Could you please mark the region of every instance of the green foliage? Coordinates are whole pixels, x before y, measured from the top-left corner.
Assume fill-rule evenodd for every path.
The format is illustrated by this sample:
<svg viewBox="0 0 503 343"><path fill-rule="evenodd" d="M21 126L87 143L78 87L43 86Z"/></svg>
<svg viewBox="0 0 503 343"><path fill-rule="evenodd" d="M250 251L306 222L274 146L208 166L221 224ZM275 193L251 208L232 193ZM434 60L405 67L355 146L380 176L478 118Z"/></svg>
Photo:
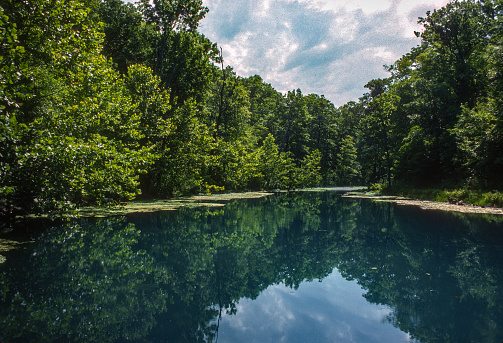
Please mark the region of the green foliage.
<svg viewBox="0 0 503 343"><path fill-rule="evenodd" d="M100 55L102 36L96 29L87 26L86 11L78 1L64 2L31 2L11 3L9 9L14 12L12 18L24 21L20 27L18 44L27 44L25 62L30 68L30 79L27 85L32 91L25 96L23 103L18 102L14 112L5 117L6 144L2 146L2 153L8 157L4 163L2 177L3 207L10 211L23 211L56 214L74 206L90 202L130 199L139 194L138 176L152 160L148 147L141 147L140 115L132 102L124 83L105 58ZM33 12L29 20L25 20L29 9ZM16 68L25 68L21 62Z"/></svg>
<svg viewBox="0 0 503 343"><path fill-rule="evenodd" d="M179 194L205 192L208 187L206 178L208 169L212 162L211 152L213 145L213 139L210 134L209 129L198 120L195 104L187 102L183 107L173 109L170 114L170 120L174 128L171 134L156 144L155 151L158 160L149 168L145 185L148 196L164 197Z"/></svg>
<svg viewBox="0 0 503 343"><path fill-rule="evenodd" d="M388 184L384 183L373 183L375 184L371 184L368 188L370 191L378 194L382 194L386 193L390 191L389 186Z"/></svg>
<svg viewBox="0 0 503 343"><path fill-rule="evenodd" d="M462 154L462 158L468 170L470 177L468 182L470 186L485 189L489 189L493 188L502 189L503 185L500 177L503 170L503 122L498 112L498 108L495 102L492 101L487 103L482 103L471 110L464 108L459 120L454 130L454 132L459 141Z"/></svg>
<svg viewBox="0 0 503 343"><path fill-rule="evenodd" d="M355 152L347 147L344 118L327 99L314 95L304 96L299 89L282 96L258 76L242 79L229 67L219 69L215 64L224 61L216 45L197 32L198 23L207 12L201 1L142 1L134 5L118 0L80 2L76 0L54 1L35 0L30 2L5 1L1 17L1 109L2 156L0 179L2 212L20 211L56 214L75 207L92 203L113 203L138 196L163 197L179 194L220 191L224 190L290 188L320 184L320 175L333 173L343 160L353 160L348 178L353 180Z"/></svg>
<svg viewBox="0 0 503 343"><path fill-rule="evenodd" d="M287 153L280 153L277 145L275 144L273 135L269 134L258 151L256 157L256 172L252 181L252 187L259 189L284 189L292 187L291 173L294 167L292 158L289 157Z"/></svg>
<svg viewBox="0 0 503 343"><path fill-rule="evenodd" d="M212 183L217 185L221 185L222 189L229 190L238 190L247 189L249 182L253 175L256 167L256 151L249 148L247 142L243 140L229 142L219 138L215 140L213 147L214 153L211 164L209 167L209 177Z"/></svg>
<svg viewBox="0 0 503 343"><path fill-rule="evenodd" d="M357 160L357 150L354 142L353 137L349 135L342 139L341 144L339 148L339 152L337 156L337 167L335 168L333 176L337 185L350 185L355 184L359 180L360 174L360 166Z"/></svg>
<svg viewBox="0 0 503 343"><path fill-rule="evenodd" d="M503 194L499 191L493 191L487 192L479 190L466 188L456 189L423 188L411 188L410 185L401 184L397 184L392 190L384 188L380 193L389 193L406 197L439 202L449 202L455 204L474 205L488 207L503 207Z"/></svg>
<svg viewBox="0 0 503 343"><path fill-rule="evenodd" d="M250 125L250 105L248 89L245 86L242 78L238 77L231 67L228 67L223 70L215 70L213 79L205 109L208 113L208 125L212 126L214 130L214 136L229 142L239 141L246 135Z"/></svg>
<svg viewBox="0 0 503 343"><path fill-rule="evenodd" d="M419 187L469 187L489 190L503 188L499 175L503 172L501 108L502 104L501 9L499 2L470 0L452 3L419 19L424 28L421 34L422 44L385 69L392 74L389 78L372 80L366 86L369 91L357 102L351 102L337 109L324 97L295 90L283 95L256 75L246 79L239 77L231 67L224 68L223 51L196 30L208 10L200 0L178 1L141 1L134 5L119 0L93 1L3 1L0 16L0 130L2 142L0 146L0 208L3 213L20 211L53 213L85 204L133 198L141 194L145 197L163 197L179 194L248 189L288 189L319 184L334 185L363 183L408 184Z"/></svg>
<svg viewBox="0 0 503 343"><path fill-rule="evenodd" d="M163 87L170 90L172 103L182 104L191 99L201 102L204 98L206 88L209 84L214 70L211 62L219 60L217 46L202 35L196 31L199 21L203 19L208 9L202 5L202 0L192 0L176 1L156 0L152 2L145 0L141 0L137 7L150 30L154 30L156 35L150 51L151 55L147 58L154 73L160 77ZM117 51L117 55L123 51Z"/></svg>
<svg viewBox="0 0 503 343"><path fill-rule="evenodd" d="M502 171L500 150L502 142L500 117L501 107L501 75L500 71L501 59L500 5L493 1L470 1L452 1L444 7L433 12L427 12L426 17L418 19L424 28L423 33L415 33L422 38L422 45L415 48L387 69L393 75L385 80L373 80L366 86L370 90L360 101L363 107L360 111L364 119L360 122L361 132L358 136L358 154L365 178L371 183L382 182L401 185L406 184L417 187L459 187L464 185L484 189L501 189L500 175Z"/></svg>
<svg viewBox="0 0 503 343"><path fill-rule="evenodd" d="M320 152L317 149L304 157L301 162L300 167L295 170L294 175L295 185L298 187L314 187L319 186L321 181L322 177L319 172L321 168L320 165L322 157Z"/></svg>
<svg viewBox="0 0 503 343"><path fill-rule="evenodd" d="M475 105L475 98L484 94L484 68L480 64L484 62L480 58L480 51L486 43L487 36L490 30L490 18L482 13L483 7L482 2L472 1L457 1L451 2L437 11L427 13L427 17L419 19L419 23L424 25L424 30L421 34L422 40L446 62L446 71L449 76L448 81L451 85L457 97L457 102L467 104L471 106ZM487 7L491 5L491 1L486 3Z"/></svg>
<svg viewBox="0 0 503 343"><path fill-rule="evenodd" d="M8 116L6 113L11 113L19 108L21 100L25 97L23 93L29 91L29 87L23 84L23 81L29 71L27 63L24 60L26 56L25 46L19 45L17 25L10 18L2 7L0 7L0 39L0 107L2 118L2 124L7 125Z"/></svg>
<svg viewBox="0 0 503 343"><path fill-rule="evenodd" d="M485 192L477 191L466 189L457 189L459 190L445 191L445 196L449 202L472 204L491 207L492 206L503 207L503 193L499 192Z"/></svg>
<svg viewBox="0 0 503 343"><path fill-rule="evenodd" d="M129 67L127 76L125 78L125 85L129 92L132 102L135 106L136 115L139 116L138 130L140 131L140 143L145 146L159 145L169 137L176 128L172 116L173 109L170 104L168 92L160 87L160 79L154 75L151 69L143 65L136 64Z"/></svg>
<svg viewBox="0 0 503 343"><path fill-rule="evenodd" d="M121 0L108 0L100 2L99 13L99 18L104 24L104 28L105 38L103 44L103 54L108 57L112 58L118 69L122 74L126 74L128 70L128 66L135 64L141 64L153 65L155 42L157 38L157 34L155 26L147 23L143 20L142 13L131 3L125 3Z"/></svg>
<svg viewBox="0 0 503 343"><path fill-rule="evenodd" d="M413 126L408 135L404 140L401 147L400 146L399 154L395 168L397 177L399 180L408 178L408 182L412 185L421 186L427 186L434 178L433 174L436 170L436 166L430 154L432 149L434 139L429 135L425 134L424 130L418 126Z"/></svg>
<svg viewBox="0 0 503 343"><path fill-rule="evenodd" d="M32 134L32 144L36 147L41 146L44 153L32 152L26 153L32 156L41 156L47 175L55 175L60 182L51 182L59 186L56 194L46 194L43 198L56 199L61 198L77 204L87 201L101 201L105 198L120 199L130 199L139 194L138 176L152 160L148 147L140 147L139 142L143 137L140 127L141 119L136 107L132 102L124 83L102 56L90 56L73 69L66 68L67 76L63 79L54 79L51 74L40 73L40 79L49 84L53 92L45 96L39 110L34 111L38 117L30 124L36 134ZM36 161L28 160L22 162L32 168L38 168ZM42 184L48 183L43 177L35 182Z"/></svg>

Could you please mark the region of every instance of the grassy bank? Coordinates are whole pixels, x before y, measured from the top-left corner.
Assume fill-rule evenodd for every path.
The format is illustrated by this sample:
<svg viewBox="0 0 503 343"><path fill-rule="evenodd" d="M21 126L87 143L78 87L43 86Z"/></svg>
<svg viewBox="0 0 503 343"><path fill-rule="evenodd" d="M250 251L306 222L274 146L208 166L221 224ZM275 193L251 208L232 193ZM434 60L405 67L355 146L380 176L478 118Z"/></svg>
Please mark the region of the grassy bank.
<svg viewBox="0 0 503 343"><path fill-rule="evenodd" d="M461 189L437 189L433 188L421 189L416 189L403 187L399 187L391 189L378 185L371 187L371 190L381 194L386 194L410 198L440 202L447 202L455 204L469 204L486 207L503 207L503 192L495 191L488 192L479 190Z"/></svg>

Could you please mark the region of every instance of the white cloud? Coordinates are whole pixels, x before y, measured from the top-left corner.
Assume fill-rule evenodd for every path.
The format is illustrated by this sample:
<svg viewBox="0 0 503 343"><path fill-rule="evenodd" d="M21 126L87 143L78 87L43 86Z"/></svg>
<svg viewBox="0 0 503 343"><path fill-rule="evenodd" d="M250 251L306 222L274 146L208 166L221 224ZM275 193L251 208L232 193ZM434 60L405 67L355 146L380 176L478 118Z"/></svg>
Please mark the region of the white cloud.
<svg viewBox="0 0 503 343"><path fill-rule="evenodd" d="M270 5L271 0L263 0L261 3L257 4L256 9L256 10L254 13L254 15L256 15L260 17L267 17L269 13Z"/></svg>
<svg viewBox="0 0 503 343"><path fill-rule="evenodd" d="M373 304L366 301L362 295L365 291L354 281L345 280L335 269L333 273L321 281L303 282L297 290L287 287L282 284L269 286L255 300L241 299L236 307L237 311L234 315L223 314L219 328L219 342L253 341L260 342L290 342L295 341L312 342L324 341L356 342L367 341L371 342L388 341L404 342L408 340L408 335L387 322L386 318L392 313L392 309L387 306Z"/></svg>
<svg viewBox="0 0 503 343"><path fill-rule="evenodd" d="M282 93L299 88L306 94L312 93L323 94L338 106L352 100L357 100L365 91L363 87L369 80L388 76L383 68L383 64L391 64L420 42L414 35L414 31L421 29L417 24L417 16L424 16L426 11L441 7L448 0L387 0L383 1L367 0L256 0L252 2L247 0L204 0L203 4L211 10L201 23L200 31L223 48L225 63L232 66L239 75L245 77L257 74Z"/></svg>
<svg viewBox="0 0 503 343"><path fill-rule="evenodd" d="M300 2L306 3L310 7L315 8L320 10L337 12L343 10L350 10L348 11L361 10L366 14L370 14L381 11L385 11L391 6L392 2L391 0L344 0L335 1L331 0L300 0ZM289 0L294 1L296 0Z"/></svg>

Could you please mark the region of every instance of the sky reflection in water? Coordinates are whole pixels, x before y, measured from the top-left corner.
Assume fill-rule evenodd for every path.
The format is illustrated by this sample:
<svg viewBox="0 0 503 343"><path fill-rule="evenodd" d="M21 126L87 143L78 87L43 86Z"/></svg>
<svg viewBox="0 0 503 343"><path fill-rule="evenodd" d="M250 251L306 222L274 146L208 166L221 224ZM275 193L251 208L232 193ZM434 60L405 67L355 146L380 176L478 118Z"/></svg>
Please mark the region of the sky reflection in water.
<svg viewBox="0 0 503 343"><path fill-rule="evenodd" d="M320 281L304 282L295 290L282 284L271 286L264 290L256 300L241 299L237 307L237 313L233 315L223 313L218 334L218 342L222 343L239 341L246 342L418 342L409 337L409 335L392 326L387 319L392 310L387 305L378 305L367 302L363 296L364 290L354 281L346 281L336 269L328 277Z"/></svg>

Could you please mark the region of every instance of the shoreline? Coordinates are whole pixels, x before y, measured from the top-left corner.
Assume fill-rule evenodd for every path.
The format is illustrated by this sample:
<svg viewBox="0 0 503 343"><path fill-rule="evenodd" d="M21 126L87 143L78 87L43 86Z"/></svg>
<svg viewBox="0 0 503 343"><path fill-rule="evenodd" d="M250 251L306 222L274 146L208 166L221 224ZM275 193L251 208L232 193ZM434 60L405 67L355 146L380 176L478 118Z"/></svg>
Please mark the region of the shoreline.
<svg viewBox="0 0 503 343"><path fill-rule="evenodd" d="M468 204L453 204L445 202L438 202L427 200L412 199L403 197L395 196L378 195L360 194L352 194L346 194L342 197L352 198L371 199L375 201L390 202L403 206L417 206L424 210L438 210L452 212L476 214L488 214L503 215L503 208L489 207L485 207Z"/></svg>
<svg viewBox="0 0 503 343"><path fill-rule="evenodd" d="M228 202L235 199L260 198L268 196L278 192L259 191L251 192L237 192L206 195L198 195L178 197L167 199L163 199L139 201L132 201L122 206L113 208L87 207L78 210L78 214L82 217L104 217L129 214L134 213L165 211L170 211L182 208L201 207L201 206L212 207L222 207ZM464 203L460 204L456 204L445 202L439 202L428 200L424 200L395 196L360 193L357 191L362 191L364 187L320 187L295 190L296 191L336 191L344 193L342 197L352 198L369 199L379 202L391 202L401 206L416 206L424 210L436 210L461 213L474 214L484 214L503 215L503 208L491 207L486 207Z"/></svg>
<svg viewBox="0 0 503 343"><path fill-rule="evenodd" d="M142 200L128 202L123 206L119 206L110 208L104 207L85 207L78 209L77 214L81 217L103 217L116 216L134 213L148 213L162 211L172 211L182 208L203 207L201 206L212 207L222 207L228 202L235 199L243 199L260 198L274 194L271 192L235 192L233 193L228 193L205 195L199 195L176 197L170 199Z"/></svg>
<svg viewBox="0 0 503 343"><path fill-rule="evenodd" d="M208 195L204 194L188 196L184 196L165 199L143 200L135 200L125 203L124 206L110 207L99 207L97 206L83 207L77 210L77 214L82 217L104 217L122 215L133 213L147 213L161 211L170 211L182 208L201 207L201 206L212 207L222 207L229 201L237 199L241 199L262 198L280 192L290 192L287 190L276 190L274 191L256 191L234 192ZM325 191L334 191L344 193L363 190L367 187L359 186L361 187L332 187L304 188L290 191L296 192Z"/></svg>

